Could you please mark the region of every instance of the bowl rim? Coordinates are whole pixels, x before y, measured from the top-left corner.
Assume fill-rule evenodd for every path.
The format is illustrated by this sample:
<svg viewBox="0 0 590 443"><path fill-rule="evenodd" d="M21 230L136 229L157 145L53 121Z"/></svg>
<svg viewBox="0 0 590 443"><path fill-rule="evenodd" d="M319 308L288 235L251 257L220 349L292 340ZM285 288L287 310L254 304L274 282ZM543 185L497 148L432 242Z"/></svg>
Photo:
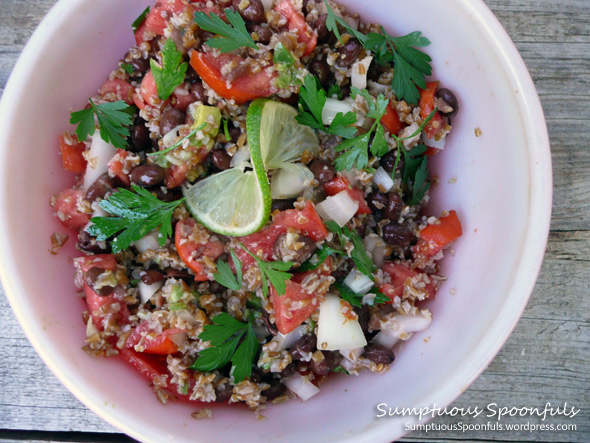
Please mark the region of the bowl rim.
<svg viewBox="0 0 590 443"><path fill-rule="evenodd" d="M528 143L529 183L530 194L526 235L522 242L518 266L513 270L514 280L510 287L508 300L501 313L480 342L480 350L461 372L453 374L446 386L436 392L436 399L431 395L425 400L425 404L451 404L467 389L486 368L500 350L513 331L525 308L531 295L542 264L550 227L552 200L552 170L549 137L541 103L529 72L515 45L504 28L483 0L455 0L458 5L468 11L475 21L479 23L500 58L506 62L506 70L519 89L519 102ZM61 362L47 351L34 328L34 319L19 295L25 291L15 275L11 257L15 253L8 248L10 235L4 223L0 225L0 276L8 301L27 338L43 361L61 382L87 407L107 422L138 440L148 437L141 430L125 421L104 406L93 401L90 388L77 386L60 369ZM5 116L0 121L0 146L5 146L13 119L10 110L24 92L26 85L17 79L23 78L28 64L44 50L49 37L57 27L67 22L69 15L91 0L58 0L40 23L23 50L9 78L0 103L0 115ZM384 424L365 429L362 434L346 437L344 441L389 441L388 426ZM0 192L0 214L7 206L6 192ZM0 148L0 159L4 160L7 150ZM4 181L5 165L0 171L0 181Z"/></svg>

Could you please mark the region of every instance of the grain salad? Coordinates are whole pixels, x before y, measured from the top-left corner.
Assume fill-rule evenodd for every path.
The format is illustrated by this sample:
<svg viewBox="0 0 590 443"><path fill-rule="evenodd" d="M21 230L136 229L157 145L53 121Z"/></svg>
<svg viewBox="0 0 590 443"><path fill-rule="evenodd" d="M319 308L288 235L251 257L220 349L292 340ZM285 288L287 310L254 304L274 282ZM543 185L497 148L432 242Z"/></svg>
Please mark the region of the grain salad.
<svg viewBox="0 0 590 443"><path fill-rule="evenodd" d="M403 36L389 34L380 24L367 24L335 2L307 0L159 0L140 14L131 26L136 41L83 109L71 113L72 129L58 137L64 169L76 175L78 184L51 197L56 216L71 232L53 234L51 252L56 254L66 241L77 241L74 281L88 308L81 314L87 331L83 350L96 357L121 358L141 374L163 404L172 399L200 404L193 417L210 418L213 412L207 406L215 402L243 403L257 412L270 402L279 403L294 397L309 401L332 376L358 375L362 370L385 373L394 363L397 346L429 326L432 316L427 306L444 280L438 265L445 248L461 236L461 223L454 209L432 215L425 209L434 180L429 176L428 159L441 154L460 106L454 93L431 79L430 57L422 50L430 43L419 31Z"/></svg>

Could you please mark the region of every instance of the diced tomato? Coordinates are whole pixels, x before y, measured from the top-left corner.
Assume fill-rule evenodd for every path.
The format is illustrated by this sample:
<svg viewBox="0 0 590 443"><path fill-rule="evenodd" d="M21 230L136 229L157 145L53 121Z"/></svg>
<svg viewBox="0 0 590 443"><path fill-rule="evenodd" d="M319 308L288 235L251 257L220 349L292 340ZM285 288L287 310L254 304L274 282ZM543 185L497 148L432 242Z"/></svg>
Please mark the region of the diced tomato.
<svg viewBox="0 0 590 443"><path fill-rule="evenodd" d="M178 14L190 8L187 2L182 0L175 0L171 1L167 0L158 0L153 7L152 7L145 20L138 29L135 35L137 45L140 45L146 38L145 34L153 32L157 35L164 35L164 31L167 27L169 21L173 14Z"/></svg>
<svg viewBox="0 0 590 443"><path fill-rule="evenodd" d="M63 135L59 135L59 140L60 148L64 170L76 173L81 173L85 171L87 162L83 155L83 154L86 149L85 143L81 142L72 145L66 142ZM74 135L70 139L75 140Z"/></svg>
<svg viewBox="0 0 590 443"><path fill-rule="evenodd" d="M175 91L172 96L172 105L176 108L182 111L186 111L189 105L195 101L196 101L196 97L192 92L188 91L186 87L178 87ZM186 93L179 93L186 91Z"/></svg>
<svg viewBox="0 0 590 443"><path fill-rule="evenodd" d="M308 200L305 203L304 209L300 211L295 209L287 210L280 212L274 219L273 225L286 233L286 228L291 228L298 229L301 233L310 238L315 242L323 240L328 234L328 232L319 215L318 215L312 202Z"/></svg>
<svg viewBox="0 0 590 443"><path fill-rule="evenodd" d="M208 281L207 271L203 263L202 257L206 256L212 260L214 260L222 254L224 249L223 243L218 240L212 241L207 241L203 243L198 243L189 237L200 227L191 217L186 220L177 222L175 230L175 244L180 257L188 267L194 271L196 281ZM205 233L204 228L200 228Z"/></svg>
<svg viewBox="0 0 590 443"><path fill-rule="evenodd" d="M275 320L277 328L282 334L287 334L299 326L318 308L321 301L328 289L327 284L325 288L319 289L310 294L300 284L306 276L310 274L325 275L330 275L331 271L331 262L329 257L317 270L311 271L305 273L295 274L292 279L286 282L286 290L284 295L279 296L274 288L270 286L270 300L273 306L275 313Z"/></svg>
<svg viewBox="0 0 590 443"><path fill-rule="evenodd" d="M102 96L108 93L113 93L117 95L117 99L125 101L128 104L133 104L133 95L136 89L126 81L119 78L115 78L111 80L110 79L106 80L101 87L99 92Z"/></svg>
<svg viewBox="0 0 590 443"><path fill-rule="evenodd" d="M125 171L125 160L131 153L125 150L119 149L118 150L114 157L110 160L108 164L108 168L111 174L119 179L123 183L127 186L129 186L131 182L129 176L129 171Z"/></svg>
<svg viewBox="0 0 590 443"><path fill-rule="evenodd" d="M186 382L187 384L185 392L178 392L178 385L171 382L172 378L168 372L165 357L156 355L151 355L143 353L139 353L131 349L123 348L119 352L123 360L134 368L148 380L152 384L157 381L160 382L165 381L165 385L162 389L180 399L194 403L203 403L195 400L190 400L190 394L194 387L195 381L193 377L189 377ZM167 375L167 377L162 376Z"/></svg>
<svg viewBox="0 0 590 443"><path fill-rule="evenodd" d="M170 189L175 188L179 186L186 180L188 171L188 164L182 164L180 165L171 165L166 171L166 176L165 181L166 187Z"/></svg>
<svg viewBox="0 0 590 443"><path fill-rule="evenodd" d="M398 135L399 133L405 126L400 120L396 110L393 109L390 104L386 108L386 114L381 118L380 122L389 133L394 135Z"/></svg>
<svg viewBox="0 0 590 443"><path fill-rule="evenodd" d="M217 94L226 99L233 99L238 104L243 104L250 100L262 97L267 97L273 94L272 86L277 73L275 72L269 73L268 70L264 69L257 73L247 72L243 75L236 78L231 82L231 87L228 88L226 80L222 74L222 67L229 63L235 63L238 65L244 62L242 58L236 55L230 54L222 54L215 56L210 53L205 53L193 51L190 60L190 64L206 84L214 90Z"/></svg>
<svg viewBox="0 0 590 443"><path fill-rule="evenodd" d="M82 229L87 224L90 219L91 215L83 212L80 212L78 208L82 206L82 202L84 199L84 192L80 189L66 189L57 195L56 199L53 205L54 208L58 217L64 226L78 230Z"/></svg>
<svg viewBox="0 0 590 443"><path fill-rule="evenodd" d="M427 146L427 149L424 154L425 155L429 157L435 155L442 150L435 148Z"/></svg>
<svg viewBox="0 0 590 443"><path fill-rule="evenodd" d="M317 34L306 22L303 14L296 9L292 1L293 0L283 0L275 6L274 10L278 12L286 18L289 31L295 31L298 35L298 42L306 45L306 48L303 54L303 56L307 55L313 51L317 44Z"/></svg>
<svg viewBox="0 0 590 443"><path fill-rule="evenodd" d="M94 267L97 267L104 270L115 270L117 267L117 262L115 256L112 254L96 254L98 255L84 256L74 259L75 266L83 273Z"/></svg>
<svg viewBox="0 0 590 443"><path fill-rule="evenodd" d="M426 119L434 109L435 94L438 87L438 82L428 82L426 89L420 90L420 112L422 119ZM430 122L426 126L424 129L426 137L432 139L436 134L442 130L444 124L444 120L441 114L437 111Z"/></svg>
<svg viewBox="0 0 590 443"><path fill-rule="evenodd" d="M140 93L144 103L150 104L155 105L153 104L159 103L159 99L157 89L153 73L150 69L146 74L142 80L140 87Z"/></svg>
<svg viewBox="0 0 590 443"><path fill-rule="evenodd" d="M371 211L367 203L362 190L352 186L346 177L337 175L330 181L323 185L324 192L329 196L333 196L343 191L347 191L351 198L359 202L359 208L357 211L356 215L365 214L371 214Z"/></svg>
<svg viewBox="0 0 590 443"><path fill-rule="evenodd" d="M445 216L440 218L440 223L427 226L421 230L418 236L419 239L414 251L415 255L428 259L434 256L452 242L462 235L462 227L456 211L452 210Z"/></svg>
<svg viewBox="0 0 590 443"><path fill-rule="evenodd" d="M144 349L142 352L153 354L166 355L173 354L178 352L178 346L171 339L172 336L184 333L183 329L177 328L172 328L165 330L151 338L146 335L150 333L150 325L149 321L144 321L138 325L127 339L125 343L125 348L132 348L141 343ZM141 337L145 337L143 342Z"/></svg>
<svg viewBox="0 0 590 443"><path fill-rule="evenodd" d="M393 301L395 297L402 297L406 283L410 279L424 273L410 269L408 266L400 263L386 262L381 269L391 277L391 284L387 283L380 285L379 290L390 299L389 304ZM434 280L430 279L429 283L424 286L425 298L433 298L438 288Z"/></svg>

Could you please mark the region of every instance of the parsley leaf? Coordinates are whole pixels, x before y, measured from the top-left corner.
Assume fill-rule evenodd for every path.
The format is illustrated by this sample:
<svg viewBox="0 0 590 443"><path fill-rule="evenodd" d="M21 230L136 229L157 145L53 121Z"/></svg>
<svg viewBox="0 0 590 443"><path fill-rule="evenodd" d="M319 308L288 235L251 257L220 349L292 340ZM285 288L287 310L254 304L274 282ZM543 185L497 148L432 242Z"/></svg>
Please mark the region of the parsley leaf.
<svg viewBox="0 0 590 443"><path fill-rule="evenodd" d="M71 113L70 124L78 124L76 131L78 141L84 141L95 132L95 115L98 122L101 138L105 141L120 149L124 149L128 146L127 139L130 133L128 127L133 121L132 116L133 108L122 101L110 102L95 105L89 98L90 108Z"/></svg>
<svg viewBox="0 0 590 443"><path fill-rule="evenodd" d="M326 0L323 0L327 8L326 26L328 30L333 32L336 36L340 42L343 42L337 24L341 25L348 33L352 35L356 38L364 45L366 41L367 37L362 33L354 29L343 19L335 14L335 13L331 8Z"/></svg>
<svg viewBox="0 0 590 443"><path fill-rule="evenodd" d="M285 294L286 289L286 285L285 281L291 279L292 275L287 272L295 263L289 262L284 262L280 261L266 262L262 260L250 251L240 242L240 246L255 260L261 272L262 288L262 292L265 297L268 297L269 288L268 287L269 283L274 287L278 295L281 296Z"/></svg>
<svg viewBox="0 0 590 443"><path fill-rule="evenodd" d="M130 75L132 75L134 71L133 67L131 64L127 63L123 63L121 66L125 72L126 72Z"/></svg>
<svg viewBox="0 0 590 443"><path fill-rule="evenodd" d="M242 284L242 264L241 262L233 250L229 251L236 270L236 275L235 277L228 263L221 260L217 261L217 272L213 274L215 281L224 286L235 291L240 291Z"/></svg>
<svg viewBox="0 0 590 443"><path fill-rule="evenodd" d="M132 22L131 26L135 35L138 29L145 20L150 11L150 6L149 6Z"/></svg>
<svg viewBox="0 0 590 443"><path fill-rule="evenodd" d="M224 367L231 359L234 379L238 383L251 376L252 365L259 348L259 344L251 324L242 323L223 311L212 319L214 325L205 325L204 330L199 336L200 340L208 341L211 346L201 351L197 359L190 368L200 371L210 371ZM243 336L244 338L241 344L239 343Z"/></svg>
<svg viewBox="0 0 590 443"><path fill-rule="evenodd" d="M358 294L351 289L341 280L334 282L333 286L340 292L341 298L349 303L353 306L358 307L362 307L364 295ZM382 304L390 301L390 298L380 292L377 288L373 287L369 292L375 294L374 299L369 303L364 303L370 306L373 306L378 304Z"/></svg>
<svg viewBox="0 0 590 443"><path fill-rule="evenodd" d="M351 375L350 374L342 365L340 365L338 366L331 371L333 372L342 373L347 375Z"/></svg>
<svg viewBox="0 0 590 443"><path fill-rule="evenodd" d="M430 188L430 183L425 181L428 177L429 171L428 172L427 156L423 156L420 165L415 174L413 182L412 191L412 197L410 200L409 205L414 205L418 203L423 199L426 192Z"/></svg>
<svg viewBox="0 0 590 443"><path fill-rule="evenodd" d="M159 98L163 100L168 99L173 92L184 80L188 66L186 62L182 62L182 53L177 49L176 45L172 39L168 39L164 45L162 52L162 62L161 67L153 58L149 61L156 85Z"/></svg>
<svg viewBox="0 0 590 443"><path fill-rule="evenodd" d="M336 223L331 221L325 223L325 226L332 232L338 236L342 248L345 249L346 239L347 237L353 243L354 249L350 252L350 257L353 261L359 270L359 271L368 276L371 277L375 267L364 246L362 238L354 231L346 227L342 228Z"/></svg>
<svg viewBox="0 0 590 443"><path fill-rule="evenodd" d="M305 125L324 132L346 138L350 138L354 136L358 130L353 126L357 120L356 114L352 111L345 114L338 112L331 123L329 127L324 126L322 118L322 112L326 102L327 96L326 92L321 86L319 79L315 76L308 74L304 79L304 83L299 92L299 112L296 119L300 124Z"/></svg>
<svg viewBox="0 0 590 443"><path fill-rule="evenodd" d="M279 74L277 83L280 88L285 88L291 85L301 85L301 81L298 77L299 70L296 65L297 64L296 59L290 51L284 47L282 43L279 42L275 48L273 56L273 62Z"/></svg>
<svg viewBox="0 0 590 443"><path fill-rule="evenodd" d="M183 202L184 198L171 202L163 202L154 196L144 188L132 185L133 192L125 189L119 189L119 191L100 201L99 206L105 211L115 216L113 217L95 217L91 219L92 225L88 228L88 232L100 241L106 240L116 235L112 243L112 252L117 253L127 249L135 241L143 237L154 229L159 228L159 244L163 245L168 237L172 235L171 219L174 209Z"/></svg>
<svg viewBox="0 0 590 443"><path fill-rule="evenodd" d="M327 94L328 97L332 97L336 96L337 99L340 100L344 97L342 93L341 88L337 83L332 83L329 87Z"/></svg>
<svg viewBox="0 0 590 443"><path fill-rule="evenodd" d="M163 167L167 166L167 160L165 159L165 155L179 147L183 145L184 141L193 137L199 131L205 128L206 123L202 123L202 124L190 131L187 135L176 142L167 148L162 150L146 154L155 158L156 163Z"/></svg>
<svg viewBox="0 0 590 443"><path fill-rule="evenodd" d="M222 36L208 40L205 44L213 48L219 48L222 53L230 52L241 47L249 47L253 49L258 49L250 34L247 30L244 21L239 13L226 8L225 14L230 24L228 24L215 13L212 12L208 14L204 12L200 11L195 12L194 21L204 30Z"/></svg>
<svg viewBox="0 0 590 443"><path fill-rule="evenodd" d="M344 254L343 252L330 247L329 246L323 245L321 248L298 268L298 272L304 272L314 270L321 266L326 259L330 256L336 254Z"/></svg>

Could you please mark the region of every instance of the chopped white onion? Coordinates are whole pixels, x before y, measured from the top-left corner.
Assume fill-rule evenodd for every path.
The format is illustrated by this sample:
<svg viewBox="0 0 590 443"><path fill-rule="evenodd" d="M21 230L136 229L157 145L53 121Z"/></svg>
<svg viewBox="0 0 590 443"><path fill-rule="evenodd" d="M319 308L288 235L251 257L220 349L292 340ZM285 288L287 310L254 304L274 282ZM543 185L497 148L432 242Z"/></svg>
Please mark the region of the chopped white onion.
<svg viewBox="0 0 590 443"><path fill-rule="evenodd" d="M141 302L143 304L147 302L158 290L162 287L163 283L162 281L154 283L150 285L145 284L144 282L140 280L138 286Z"/></svg>
<svg viewBox="0 0 590 443"><path fill-rule="evenodd" d="M133 244L141 255L149 250L157 251L160 247L158 240L158 235L159 235L157 230L153 230L140 239L133 242Z"/></svg>
<svg viewBox="0 0 590 443"><path fill-rule="evenodd" d="M286 386L302 400L305 401L309 399L318 393L319 389L306 377L298 373L296 373L291 376L285 381Z"/></svg>
<svg viewBox="0 0 590 443"><path fill-rule="evenodd" d="M416 314L404 315L396 313L389 319L381 322L382 330L373 338L372 342L391 348L396 344L398 340L406 340L410 338L414 332L418 332L426 329L431 324L431 317L428 312L425 313L421 311Z"/></svg>
<svg viewBox="0 0 590 443"><path fill-rule="evenodd" d="M378 186L379 190L382 192L389 192L392 188L394 184L393 178L392 178L391 174L386 171L380 166L375 173L373 177L373 183Z"/></svg>
<svg viewBox="0 0 590 443"><path fill-rule="evenodd" d="M319 313L317 339L317 347L321 350L332 350L351 349L366 346L367 342L357 318L352 319L348 317L343 313L343 309L353 309L342 302L341 298L333 294L327 294L324 301L320 304Z"/></svg>
<svg viewBox="0 0 590 443"><path fill-rule="evenodd" d="M352 67L351 78L351 82L352 86L361 89L365 89L367 86L367 75L369 67L373 58L372 56L368 56L354 63Z"/></svg>
<svg viewBox="0 0 590 443"><path fill-rule="evenodd" d="M372 257L373 261L377 267L381 267L383 265L385 257L387 254L388 247L387 246L381 237L374 233L369 233L371 234L366 235L363 241L364 243L365 249Z"/></svg>
<svg viewBox="0 0 590 443"><path fill-rule="evenodd" d="M354 268L350 272L344 280L343 283L347 286L353 291L357 294L362 295L366 294L373 286L373 281L367 276L359 271L358 269Z"/></svg>
<svg viewBox="0 0 590 443"><path fill-rule="evenodd" d="M434 148L439 150L443 150L446 144L446 141L447 137L441 137L438 141L433 138L427 138L425 132L423 132L422 139L423 142L426 146Z"/></svg>
<svg viewBox="0 0 590 443"><path fill-rule="evenodd" d="M167 147L171 146L175 141L176 138L180 136L180 129L186 125L178 125L165 134L162 138L163 146Z"/></svg>
<svg viewBox="0 0 590 443"><path fill-rule="evenodd" d="M399 136L399 137L403 139L411 136L419 129L419 125L414 121L411 125L403 129ZM421 134L419 133L413 137L403 140L403 144L406 149L413 147L420 139Z"/></svg>
<svg viewBox="0 0 590 443"><path fill-rule="evenodd" d="M117 148L103 140L98 131L95 131L89 151L87 153L87 162L86 171L84 176L83 187L85 192L100 176L108 171L108 163L117 152Z"/></svg>
<svg viewBox="0 0 590 443"><path fill-rule="evenodd" d="M342 191L334 196L327 197L323 202L316 204L316 209L319 215L326 221L335 221L341 228L358 212L359 202L351 198L347 191Z"/></svg>
<svg viewBox="0 0 590 443"><path fill-rule="evenodd" d="M343 349L338 352L346 359L352 361L356 361L364 352L364 347L358 347L360 348L348 349Z"/></svg>
<svg viewBox="0 0 590 443"><path fill-rule="evenodd" d="M183 348L188 342L187 333L183 331L175 334L172 334L168 336L169 339L180 348Z"/></svg>
<svg viewBox="0 0 590 443"><path fill-rule="evenodd" d="M248 148L246 148L248 147L237 150L232 157L230 164L230 167L233 168L241 167L250 161L250 152Z"/></svg>
<svg viewBox="0 0 590 443"><path fill-rule="evenodd" d="M277 343L277 347L276 351L279 352L288 349L294 345L300 337L302 337L305 333L305 326L301 325L295 329L287 334L283 334L277 331L277 335L271 340Z"/></svg>
<svg viewBox="0 0 590 443"><path fill-rule="evenodd" d="M353 111L353 107L351 103L346 102L331 98L327 98L324 106L322 110L322 123L327 126L331 124L338 112L345 114Z"/></svg>
<svg viewBox="0 0 590 443"><path fill-rule="evenodd" d="M314 176L312 172L304 165L297 163L284 163L281 168L275 171L270 184L271 190L271 197L274 199L285 199L297 197L310 183Z"/></svg>
<svg viewBox="0 0 590 443"><path fill-rule="evenodd" d="M261 0L261 2L263 6L265 11L272 10L274 2L274 0Z"/></svg>
<svg viewBox="0 0 590 443"><path fill-rule="evenodd" d="M99 332L97 328L94 325L92 320L92 316L89 316L86 327L86 336L89 337Z"/></svg>

